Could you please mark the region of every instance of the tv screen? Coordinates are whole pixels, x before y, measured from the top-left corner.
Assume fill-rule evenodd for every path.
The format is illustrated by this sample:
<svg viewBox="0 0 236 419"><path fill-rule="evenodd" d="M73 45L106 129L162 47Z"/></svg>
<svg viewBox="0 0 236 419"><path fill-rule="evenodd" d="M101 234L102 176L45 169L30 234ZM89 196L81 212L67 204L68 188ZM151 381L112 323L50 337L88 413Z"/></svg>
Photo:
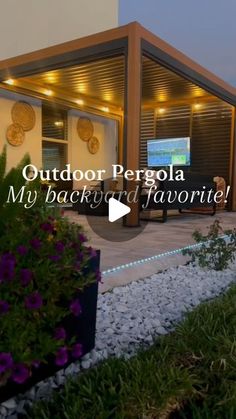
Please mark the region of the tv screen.
<svg viewBox="0 0 236 419"><path fill-rule="evenodd" d="M147 140L147 145L148 167L161 167L170 165L177 166L190 166L190 137L185 137L181 138L175 138L159 139Z"/></svg>

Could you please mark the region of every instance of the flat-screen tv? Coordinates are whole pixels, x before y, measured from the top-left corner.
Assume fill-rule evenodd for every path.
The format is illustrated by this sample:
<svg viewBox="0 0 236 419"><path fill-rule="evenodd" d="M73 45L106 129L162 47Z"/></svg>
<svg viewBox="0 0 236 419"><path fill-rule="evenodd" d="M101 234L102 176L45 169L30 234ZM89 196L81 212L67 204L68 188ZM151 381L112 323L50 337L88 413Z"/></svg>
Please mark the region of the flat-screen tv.
<svg viewBox="0 0 236 419"><path fill-rule="evenodd" d="M148 167L161 167L170 165L177 166L190 166L190 137L183 137L181 138L152 139L147 141L147 147Z"/></svg>

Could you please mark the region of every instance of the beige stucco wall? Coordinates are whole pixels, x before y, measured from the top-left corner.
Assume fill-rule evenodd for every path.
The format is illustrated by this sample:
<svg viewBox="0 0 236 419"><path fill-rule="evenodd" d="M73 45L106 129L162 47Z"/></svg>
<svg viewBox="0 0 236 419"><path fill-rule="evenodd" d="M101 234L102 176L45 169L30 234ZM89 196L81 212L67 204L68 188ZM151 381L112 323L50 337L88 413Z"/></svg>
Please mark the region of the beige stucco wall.
<svg viewBox="0 0 236 419"><path fill-rule="evenodd" d="M0 153L5 143L7 146L7 170L17 165L26 153L30 153L31 161L38 169L42 168L42 129L41 102L39 100L0 89ZM71 170L79 169L83 171L90 169L96 170L105 169L108 177L112 175L112 164L117 164L117 144L118 140L117 125L116 121L106 118L102 118L93 114L89 114L75 110L70 110L68 116L68 161L71 165ZM31 104L36 114L36 123L34 129L25 133L25 139L23 144L17 147L11 146L6 139L6 133L7 129L12 122L11 114L11 110L14 103L19 100L23 100ZM83 141L78 137L77 128L77 121L80 116L86 116L90 118L94 126L94 134L99 139L100 145L99 151L94 155L90 154L87 147L87 143ZM75 188L90 182L83 181L80 185L75 182Z"/></svg>
<svg viewBox="0 0 236 419"><path fill-rule="evenodd" d="M71 170L81 169L84 172L89 169L96 170L102 169L106 170L106 177L112 177L112 164L117 164L117 144L118 140L117 125L116 121L90 114L74 110L69 112L68 122L69 126L69 139L68 160L71 164ZM94 128L94 135L99 139L100 145L99 151L95 154L92 154L88 151L87 142L81 140L78 135L77 130L77 123L80 116L89 117L93 124ZM84 185L91 183L84 180L81 182L74 182L74 188L78 189Z"/></svg>
<svg viewBox="0 0 236 419"><path fill-rule="evenodd" d="M119 0L8 0L1 2L0 23L0 60L15 56L36 50L95 33L118 26L118 6Z"/></svg>
<svg viewBox="0 0 236 419"><path fill-rule="evenodd" d="M13 93L5 92L0 89L0 151L1 153L4 144L7 144L7 171L12 167L16 166L27 152L30 154L32 163L41 169L42 161L42 155L41 146L42 142L41 113L41 102L37 100L27 97ZM8 127L12 122L11 115L11 110L14 103L20 100L24 100L32 105L35 111L36 115L36 122L35 126L32 131L25 132L25 138L24 143L20 146L16 147L12 146L7 142L6 137L6 131Z"/></svg>

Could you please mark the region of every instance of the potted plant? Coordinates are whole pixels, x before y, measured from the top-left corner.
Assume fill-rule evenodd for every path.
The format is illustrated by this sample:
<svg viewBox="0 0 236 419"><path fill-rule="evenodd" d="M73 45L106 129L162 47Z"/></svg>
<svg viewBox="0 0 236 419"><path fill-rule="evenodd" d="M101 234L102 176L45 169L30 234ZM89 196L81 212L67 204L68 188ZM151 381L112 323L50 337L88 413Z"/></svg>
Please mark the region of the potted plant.
<svg viewBox="0 0 236 419"><path fill-rule="evenodd" d="M28 389L34 384L79 358L94 347L98 282L100 280L99 263L100 256L99 252L86 245L87 240L80 226L71 223L54 210L46 207L40 190L38 203L31 209L25 210L23 205L6 203L7 190L11 184L18 190L24 183L21 173L22 168L28 160L27 156L19 166L5 175L6 150L0 157L0 189L1 193L0 212L0 323L0 402ZM38 187L31 184L28 188Z"/></svg>

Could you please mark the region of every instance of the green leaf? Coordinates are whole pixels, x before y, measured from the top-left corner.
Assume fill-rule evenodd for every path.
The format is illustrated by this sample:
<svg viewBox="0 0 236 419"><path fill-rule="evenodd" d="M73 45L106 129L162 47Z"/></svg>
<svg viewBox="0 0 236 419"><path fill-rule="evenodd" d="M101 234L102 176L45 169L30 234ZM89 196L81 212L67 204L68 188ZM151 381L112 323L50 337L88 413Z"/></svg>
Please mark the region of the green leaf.
<svg viewBox="0 0 236 419"><path fill-rule="evenodd" d="M2 154L0 156L0 185L1 187L1 183L4 177L6 169L6 144L3 149Z"/></svg>

